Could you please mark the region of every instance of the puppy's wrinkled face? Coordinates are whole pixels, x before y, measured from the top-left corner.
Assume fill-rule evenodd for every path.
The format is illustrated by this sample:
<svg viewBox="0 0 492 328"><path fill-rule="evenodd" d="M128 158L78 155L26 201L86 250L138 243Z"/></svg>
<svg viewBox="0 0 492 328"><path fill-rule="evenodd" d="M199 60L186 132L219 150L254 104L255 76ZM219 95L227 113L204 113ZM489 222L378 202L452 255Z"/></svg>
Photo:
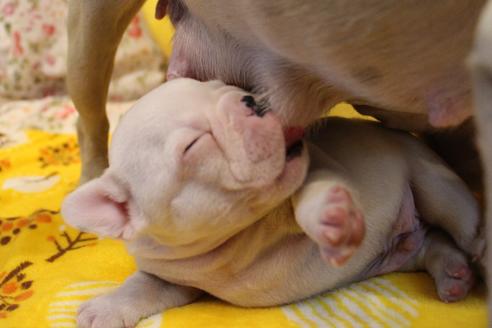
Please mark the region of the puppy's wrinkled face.
<svg viewBox="0 0 492 328"><path fill-rule="evenodd" d="M88 184L98 184L99 192L110 202L117 203L119 207L110 211L123 217L124 222L111 225L110 230L117 228L122 231L95 231L101 233L132 239L138 233L149 235L163 245L180 247L204 241L219 240L229 237L260 218L292 194L302 184L308 165L307 154L303 149L299 134L285 133L276 117L256 104L253 97L242 90L217 81L201 82L189 79L176 79L154 90L140 100L122 119L113 137L110 153L110 166L103 176ZM99 220L96 224L85 215L80 216L81 209L88 186L84 185L67 198L64 204L64 215L68 222L94 231L94 227L102 224ZM92 213L103 218L106 212Z"/></svg>

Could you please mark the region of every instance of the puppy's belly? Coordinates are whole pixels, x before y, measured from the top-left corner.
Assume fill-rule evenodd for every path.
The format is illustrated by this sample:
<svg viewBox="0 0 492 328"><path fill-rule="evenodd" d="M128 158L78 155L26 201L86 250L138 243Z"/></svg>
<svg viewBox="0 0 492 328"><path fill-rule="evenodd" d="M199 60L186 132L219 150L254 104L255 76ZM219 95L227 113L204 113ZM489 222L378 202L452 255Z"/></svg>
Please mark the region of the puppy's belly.
<svg viewBox="0 0 492 328"><path fill-rule="evenodd" d="M366 242L346 264L337 268L323 261L317 245L302 232L291 215L273 215L272 217L261 220L254 226L238 234L216 249L208 253L190 258L178 260L165 260L136 257L139 269L152 274L172 283L197 288L228 302L241 306L252 307L274 306L293 302L369 277L368 273L372 264L385 252L384 246L390 242L378 242L390 239L394 234L388 235L388 229L381 229L381 225L368 225L368 238L374 242ZM401 207L395 206L394 216L388 214L388 218L405 217L409 218L413 212L413 199L404 194ZM395 220L394 228L402 233L412 227L412 220ZM383 272L377 270L369 272L372 276ZM399 266L378 266L391 269ZM398 229L398 224L408 223ZM366 217L366 220L372 220L377 218Z"/></svg>
<svg viewBox="0 0 492 328"><path fill-rule="evenodd" d="M416 209L412 192L410 186L407 185L403 195L401 207L396 220L393 225L389 238L383 250L364 272L363 277L370 277L396 271L403 267L408 261L416 256L422 247L425 239L426 227L420 219Z"/></svg>
<svg viewBox="0 0 492 328"><path fill-rule="evenodd" d="M137 262L140 270L148 272L175 284L195 287L221 299L236 305L248 307L262 307L280 305L303 299L330 289L336 288L353 281L361 273L358 268L348 265L339 268L335 268L322 261L317 245L304 234L288 235L275 245L260 252L252 262L242 268L237 266L241 256L240 252L225 261L221 258L220 266L205 257L187 260L171 261L144 260L137 257ZM249 244L245 243L241 246L247 248Z"/></svg>

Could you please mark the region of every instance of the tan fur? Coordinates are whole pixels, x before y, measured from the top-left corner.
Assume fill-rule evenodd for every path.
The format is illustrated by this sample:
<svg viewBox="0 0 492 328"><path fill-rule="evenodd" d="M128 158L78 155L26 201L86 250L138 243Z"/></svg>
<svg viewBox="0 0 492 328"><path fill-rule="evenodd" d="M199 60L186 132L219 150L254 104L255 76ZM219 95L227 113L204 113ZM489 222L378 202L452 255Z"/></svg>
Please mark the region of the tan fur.
<svg viewBox="0 0 492 328"><path fill-rule="evenodd" d="M489 243L492 239L492 210L491 206L492 202L492 28L492 1L489 1L482 14L478 28L477 37L475 41L475 46L469 60L469 65L471 69L474 89L475 111L475 119L478 129L478 143L480 148L485 170L485 179L484 184L486 192L486 197L487 211L486 215L487 229L487 240ZM492 286L492 252L488 251L487 258L487 280L488 286ZM492 311L492 300L489 295L488 311L490 327Z"/></svg>

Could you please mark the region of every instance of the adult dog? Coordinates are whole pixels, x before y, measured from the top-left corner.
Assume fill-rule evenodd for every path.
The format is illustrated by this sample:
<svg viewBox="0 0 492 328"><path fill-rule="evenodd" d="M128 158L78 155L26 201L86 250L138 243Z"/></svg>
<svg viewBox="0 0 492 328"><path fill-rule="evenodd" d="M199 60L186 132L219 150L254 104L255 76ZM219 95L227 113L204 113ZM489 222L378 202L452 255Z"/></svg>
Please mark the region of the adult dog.
<svg viewBox="0 0 492 328"><path fill-rule="evenodd" d="M159 0L156 15L161 18L167 11L176 27L174 51L168 73L169 77L186 76L203 80L215 78L237 85L262 95L272 109L282 117L285 125L305 125L317 118L324 109L342 100L358 105L359 111L374 115L389 126L417 131L457 126L475 113L481 151L485 166L488 204L492 204L492 63L492 3L482 0L461 1L451 0L417 2L409 0L308 0L304 1L218 0ZM104 109L115 51L125 28L144 0L70 0L69 5L69 35L68 88L80 115L78 128L82 157L82 183L99 175L107 165L107 140L108 124Z"/></svg>

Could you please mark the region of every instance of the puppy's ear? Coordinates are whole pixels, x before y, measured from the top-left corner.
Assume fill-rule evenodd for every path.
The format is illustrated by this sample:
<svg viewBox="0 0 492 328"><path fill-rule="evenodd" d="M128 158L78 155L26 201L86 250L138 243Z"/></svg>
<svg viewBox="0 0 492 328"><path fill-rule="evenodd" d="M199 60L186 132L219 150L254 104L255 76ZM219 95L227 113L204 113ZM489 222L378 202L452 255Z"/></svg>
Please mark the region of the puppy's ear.
<svg viewBox="0 0 492 328"><path fill-rule="evenodd" d="M139 219L130 217L127 208L127 204L130 196L128 191L121 183L114 179L107 170L102 176L91 181L83 185L67 196L63 202L61 212L64 219L67 223L83 231L95 233L102 236L127 240L132 239L138 228Z"/></svg>

